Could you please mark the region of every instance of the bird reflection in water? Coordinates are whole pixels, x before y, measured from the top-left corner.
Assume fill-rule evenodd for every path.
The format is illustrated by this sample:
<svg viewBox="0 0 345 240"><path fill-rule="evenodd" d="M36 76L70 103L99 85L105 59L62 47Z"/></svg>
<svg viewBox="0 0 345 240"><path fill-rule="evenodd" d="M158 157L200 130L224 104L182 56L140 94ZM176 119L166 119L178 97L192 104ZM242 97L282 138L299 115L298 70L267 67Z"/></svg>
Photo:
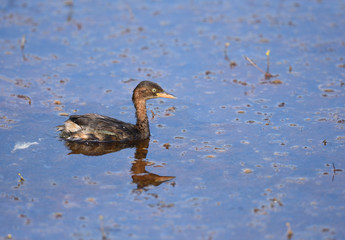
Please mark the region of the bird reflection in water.
<svg viewBox="0 0 345 240"><path fill-rule="evenodd" d="M149 161L146 160L149 144L150 139L146 139L139 141L135 142L119 143L110 142L106 143L88 142L81 142L65 141L66 147L72 151L69 154L81 154L89 156L98 156L110 153L119 151L126 148L136 148L134 156L135 159L132 163L131 171L133 183L137 184L137 190L146 190L145 188L149 186L158 186L164 182L171 180L175 178L174 176L161 176L147 171L145 166L152 165Z"/></svg>

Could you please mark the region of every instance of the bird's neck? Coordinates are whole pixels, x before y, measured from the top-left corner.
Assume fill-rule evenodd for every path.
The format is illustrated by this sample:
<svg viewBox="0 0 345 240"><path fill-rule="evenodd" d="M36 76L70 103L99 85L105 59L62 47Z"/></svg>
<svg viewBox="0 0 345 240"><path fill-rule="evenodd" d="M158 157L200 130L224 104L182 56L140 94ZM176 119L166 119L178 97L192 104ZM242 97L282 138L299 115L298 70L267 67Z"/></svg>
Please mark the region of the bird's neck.
<svg viewBox="0 0 345 240"><path fill-rule="evenodd" d="M150 135L149 123L147 115L146 102L144 99L140 99L134 98L134 104L136 111L136 116L137 120L136 125L143 139L146 138L148 138Z"/></svg>

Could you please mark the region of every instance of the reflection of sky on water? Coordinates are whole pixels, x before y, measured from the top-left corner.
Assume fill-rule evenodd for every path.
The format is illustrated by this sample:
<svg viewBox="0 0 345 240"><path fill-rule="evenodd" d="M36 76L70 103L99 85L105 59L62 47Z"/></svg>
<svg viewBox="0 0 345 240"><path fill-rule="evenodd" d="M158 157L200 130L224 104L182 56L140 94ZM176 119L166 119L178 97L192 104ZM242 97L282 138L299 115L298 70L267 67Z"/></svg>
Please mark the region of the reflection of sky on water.
<svg viewBox="0 0 345 240"><path fill-rule="evenodd" d="M301 2L289 1L175 2L145 2L67 1L63 2L17 1L13 0L0 2L0 131L2 137L0 179L1 238L11 233L14 239L71 239L96 239L102 237L99 216L103 215L104 233L109 239L124 238L155 239L222 239L226 238L247 239L285 239L288 221L296 239L340 238L344 237L343 171L334 171L333 162L336 169L344 170L344 52L344 4L340 1L313 1ZM67 118L60 113L81 113L94 112L111 116L134 123L134 110L130 101L132 88L143 78L155 81L179 98L172 101L151 100L147 108L156 114L150 121L152 135L147 155L141 165L136 165L135 147L99 156L88 156L81 154L67 154L71 151L58 139L54 128ZM141 189L133 177L134 166L158 176L173 176L177 177L156 186L152 184ZM280 75L266 82L262 73L246 61L244 56L250 57L261 69L266 70L266 52L270 48L270 73ZM224 51L237 66L231 69L225 57ZM28 146L14 150L17 143L39 143L16 146ZM22 51L20 45L24 35L26 42ZM25 180L20 183L19 172Z"/></svg>

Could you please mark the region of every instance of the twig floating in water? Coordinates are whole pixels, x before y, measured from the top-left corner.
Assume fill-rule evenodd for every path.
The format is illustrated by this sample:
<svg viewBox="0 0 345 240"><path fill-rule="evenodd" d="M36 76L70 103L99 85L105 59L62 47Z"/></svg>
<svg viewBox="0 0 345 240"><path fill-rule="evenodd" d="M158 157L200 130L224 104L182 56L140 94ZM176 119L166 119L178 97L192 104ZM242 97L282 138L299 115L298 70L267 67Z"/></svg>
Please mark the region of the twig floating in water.
<svg viewBox="0 0 345 240"><path fill-rule="evenodd" d="M155 117L155 114L151 109L152 119L156 118Z"/></svg>
<svg viewBox="0 0 345 240"><path fill-rule="evenodd" d="M256 68L261 72L265 74L265 72L252 61L249 57L245 56L244 57L250 64Z"/></svg>
<svg viewBox="0 0 345 240"><path fill-rule="evenodd" d="M23 184L25 180L21 174L22 173L18 173L18 175L20 178L19 182L22 184Z"/></svg>
<svg viewBox="0 0 345 240"><path fill-rule="evenodd" d="M107 239L104 229L104 222L103 221L104 217L101 215L99 216L100 224L100 229L102 236L102 240L106 240Z"/></svg>
<svg viewBox="0 0 345 240"><path fill-rule="evenodd" d="M334 178L337 172L342 172L343 170L342 169L338 169L336 168L334 163L332 163L333 169L332 183L334 180Z"/></svg>
<svg viewBox="0 0 345 240"><path fill-rule="evenodd" d="M269 73L270 57L269 59L270 51L271 50L267 50L266 52L267 60L267 67L266 74Z"/></svg>
<svg viewBox="0 0 345 240"><path fill-rule="evenodd" d="M250 64L256 68L261 72L264 73L265 79L265 80L269 80L270 78L279 76L278 74L274 75L273 76L270 72L269 74L269 69L270 59L269 61L270 50L267 50L266 54L267 58L267 70L266 72L259 67L252 61L249 57L245 56L244 57Z"/></svg>
<svg viewBox="0 0 345 240"><path fill-rule="evenodd" d="M22 37L20 46L22 51L24 50L26 41L26 35L23 35Z"/></svg>
<svg viewBox="0 0 345 240"><path fill-rule="evenodd" d="M287 239L290 240L291 240L294 233L293 232L291 229L290 223L288 222L286 223L287 229Z"/></svg>
<svg viewBox="0 0 345 240"><path fill-rule="evenodd" d="M22 55L24 61L27 61L28 60L25 55L24 50L26 42L26 36L24 35L23 34L20 44Z"/></svg>
<svg viewBox="0 0 345 240"><path fill-rule="evenodd" d="M16 96L21 99L23 99L27 101L30 106L31 104L31 98L27 96L18 94L19 95L13 95Z"/></svg>
<svg viewBox="0 0 345 240"><path fill-rule="evenodd" d="M15 83L15 81L9 78L2 75L0 75L0 80L1 80L11 83Z"/></svg>
<svg viewBox="0 0 345 240"><path fill-rule="evenodd" d="M231 68L233 68L237 66L236 62L230 60L229 56L228 55L227 50L230 45L230 43L228 42L225 43L224 56L225 60L229 62L230 69Z"/></svg>

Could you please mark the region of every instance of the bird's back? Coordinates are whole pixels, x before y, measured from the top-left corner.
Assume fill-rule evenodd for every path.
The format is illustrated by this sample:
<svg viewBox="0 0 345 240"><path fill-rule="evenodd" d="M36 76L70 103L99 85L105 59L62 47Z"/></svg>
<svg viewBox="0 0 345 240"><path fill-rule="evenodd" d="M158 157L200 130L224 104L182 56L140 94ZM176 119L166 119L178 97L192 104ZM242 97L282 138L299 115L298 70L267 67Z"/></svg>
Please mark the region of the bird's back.
<svg viewBox="0 0 345 240"><path fill-rule="evenodd" d="M61 137L65 138L72 141L88 141L107 142L114 141L118 142L135 141L140 139L140 135L139 131L135 125L128 123L106 116L95 114L86 114L84 115L71 115L64 125L59 127L58 130L61 130Z"/></svg>

